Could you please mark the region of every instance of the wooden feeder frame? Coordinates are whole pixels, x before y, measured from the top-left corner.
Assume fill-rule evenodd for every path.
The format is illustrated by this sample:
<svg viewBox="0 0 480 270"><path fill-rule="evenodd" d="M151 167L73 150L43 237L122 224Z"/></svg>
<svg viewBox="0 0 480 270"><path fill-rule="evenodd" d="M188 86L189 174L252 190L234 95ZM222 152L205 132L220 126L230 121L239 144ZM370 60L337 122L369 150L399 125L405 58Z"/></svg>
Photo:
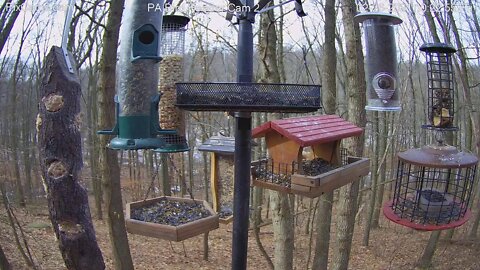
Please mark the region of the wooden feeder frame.
<svg viewBox="0 0 480 270"><path fill-rule="evenodd" d="M252 136L256 138L265 137L269 154L275 164L284 164L285 172L280 170L281 166L272 166L272 173L278 173L291 174L291 186L284 186L252 177L252 185L287 193L291 193L313 198L357 180L368 174L370 170L369 159L365 158L350 157L346 158L346 164L342 164L342 157L340 151L341 139L353 136L359 136L364 130L335 115L324 115L320 116L294 118L271 121L253 130ZM316 176L308 176L302 173L302 153L304 147L311 147L316 158L320 158L339 167L335 169ZM252 165L252 174L254 175L255 166L264 161L254 161Z"/></svg>
<svg viewBox="0 0 480 270"><path fill-rule="evenodd" d="M211 160L211 173L210 178L212 197L212 206L214 211L218 213L221 207L221 203L220 198L221 192L219 183L221 174L219 164L220 166L220 159L225 159L234 163L235 141L235 137L213 136L201 145L198 149L199 151L210 152ZM233 220L233 215L223 218L219 217L219 222L222 224L230 224ZM256 145L253 142L252 145Z"/></svg>
<svg viewBox="0 0 480 270"><path fill-rule="evenodd" d="M129 233L178 242L219 228L219 220L218 216L209 205L207 202L201 200L197 200L186 198L164 196L145 200L127 203L126 208L126 228ZM183 224L178 226L174 226L136 220L131 218L131 211L134 209L143 207L157 202L164 199L181 202L202 204L211 215L207 217Z"/></svg>

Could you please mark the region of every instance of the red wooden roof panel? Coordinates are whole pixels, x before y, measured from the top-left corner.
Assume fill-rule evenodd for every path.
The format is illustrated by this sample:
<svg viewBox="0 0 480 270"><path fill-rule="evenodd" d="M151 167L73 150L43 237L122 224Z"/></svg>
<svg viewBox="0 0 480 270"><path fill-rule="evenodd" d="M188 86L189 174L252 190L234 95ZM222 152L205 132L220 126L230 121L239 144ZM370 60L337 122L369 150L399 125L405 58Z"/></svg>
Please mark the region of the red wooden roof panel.
<svg viewBox="0 0 480 270"><path fill-rule="evenodd" d="M269 131L274 131L294 141L295 141L303 147L334 141L349 137L362 135L363 130L352 123L345 120L335 115L321 115L319 116L314 116L276 120L268 122L256 128L252 132L252 136L257 138L265 136Z"/></svg>

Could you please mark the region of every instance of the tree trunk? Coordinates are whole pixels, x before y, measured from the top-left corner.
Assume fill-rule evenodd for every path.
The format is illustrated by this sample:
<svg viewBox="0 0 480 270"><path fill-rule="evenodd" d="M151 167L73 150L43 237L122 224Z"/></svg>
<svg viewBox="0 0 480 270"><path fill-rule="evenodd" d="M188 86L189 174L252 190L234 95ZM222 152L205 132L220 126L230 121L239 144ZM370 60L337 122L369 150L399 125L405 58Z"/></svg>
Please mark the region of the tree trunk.
<svg viewBox="0 0 480 270"><path fill-rule="evenodd" d="M294 220L293 216L294 208L294 197L271 190L270 195L272 206L272 217L274 236L274 240L275 246L273 263L276 270L293 269L294 232ZM278 66L277 47L278 43L276 26L275 21L275 16L273 10L269 10L261 15L260 24L261 33L259 49L261 73L260 81L271 83L280 83L280 74ZM270 6L274 4L273 1L269 3ZM272 117L279 117L279 114Z"/></svg>
<svg viewBox="0 0 480 270"><path fill-rule="evenodd" d="M105 267L102 255L97 243L89 209L87 191L79 184L80 172L83 165L82 158L80 130L80 104L81 90L78 75L70 74L65 63L62 49L54 46L47 57L39 98L39 117L37 123L41 172L47 195L50 216L63 258L68 269L104 269Z"/></svg>
<svg viewBox="0 0 480 270"><path fill-rule="evenodd" d="M327 0L325 3L325 39L323 57L324 65L322 75L323 87L322 96L325 114L336 114L337 90L336 80L337 56L335 44L336 19L335 0ZM322 195L319 199L319 206L316 219L316 242L314 259L312 269L318 270L327 269L328 263L331 224L333 200L333 191Z"/></svg>
<svg viewBox="0 0 480 270"><path fill-rule="evenodd" d="M105 199L105 211L107 215L107 221L114 260L115 269L120 270L127 270L134 269L129 246L125 224L120 179L120 168L118 162L117 152L106 147L110 138L107 136L100 136L100 169ZM124 0L113 0L110 4L110 8L103 40L103 51L100 69L99 98L99 129L110 128L115 125L115 106L114 102L115 88L115 73L117 58L117 51L119 36L119 31L123 10Z"/></svg>
<svg viewBox="0 0 480 270"><path fill-rule="evenodd" d="M0 53L2 52L5 44L6 43L12 29L19 14L21 10L22 5L25 3L25 0L18 0L18 1L10 6L6 5L6 1L0 10L0 15L2 15L2 20L1 18L0 24L2 27L0 30ZM7 13L10 13L10 15L4 17L3 15ZM11 1L7 1L10 2L11 5Z"/></svg>
<svg viewBox="0 0 480 270"><path fill-rule="evenodd" d="M11 266L7 258L4 253L3 249L2 248L0 244L0 270L10 270L11 268Z"/></svg>
<svg viewBox="0 0 480 270"><path fill-rule="evenodd" d="M434 254L435 253L437 244L440 238L441 232L442 231L435 231L433 232L432 232L427 245L420 259L416 262L417 267L423 268L427 268L431 267Z"/></svg>
<svg viewBox="0 0 480 270"><path fill-rule="evenodd" d="M280 193L276 191L270 191L272 217L275 247L274 254L274 259L273 261L275 270L289 270L293 269L294 233L294 219L292 213L294 210L294 196Z"/></svg>
<svg viewBox="0 0 480 270"><path fill-rule="evenodd" d="M354 0L342 0L341 3L346 42L346 58L347 74L348 119L358 126L364 128L366 124L366 117L364 108L366 104L366 90L364 64L359 25L354 23L353 18L356 14L356 5ZM337 225L337 246L335 251L332 269L347 269L348 267L355 222L355 216L357 208L357 199L359 187L359 180L340 189ZM364 135L352 138L346 141L347 147L351 153L360 156L363 154L364 140Z"/></svg>

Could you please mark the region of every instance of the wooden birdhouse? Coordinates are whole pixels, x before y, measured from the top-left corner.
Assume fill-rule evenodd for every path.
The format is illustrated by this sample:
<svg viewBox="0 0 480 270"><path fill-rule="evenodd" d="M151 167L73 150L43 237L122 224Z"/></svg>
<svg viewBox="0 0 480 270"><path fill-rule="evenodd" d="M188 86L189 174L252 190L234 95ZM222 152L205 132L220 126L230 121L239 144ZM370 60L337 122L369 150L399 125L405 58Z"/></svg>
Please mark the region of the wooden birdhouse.
<svg viewBox="0 0 480 270"><path fill-rule="evenodd" d="M335 115L321 115L308 117L294 118L270 121L252 130L252 137L257 138L264 137L270 158L254 162L252 168L253 184L274 190L302 195L309 197L315 197L356 180L369 173L369 159L347 157L345 164L342 164L341 151L341 140L345 138L362 135L363 130L351 123Z"/></svg>

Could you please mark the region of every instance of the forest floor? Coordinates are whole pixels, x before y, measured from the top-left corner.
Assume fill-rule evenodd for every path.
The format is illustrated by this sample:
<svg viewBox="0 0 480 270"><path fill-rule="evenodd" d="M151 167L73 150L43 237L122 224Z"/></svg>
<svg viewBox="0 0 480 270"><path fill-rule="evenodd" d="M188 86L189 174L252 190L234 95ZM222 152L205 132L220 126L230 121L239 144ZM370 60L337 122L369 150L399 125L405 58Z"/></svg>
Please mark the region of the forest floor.
<svg viewBox="0 0 480 270"><path fill-rule="evenodd" d="M221 224L219 229L211 232L209 238L209 261L203 261L203 236L198 236L179 243L129 234L129 239L132 256L136 269L230 269L231 256L232 224L226 225ZM381 228L372 230L369 247L363 247L361 243L363 234L362 230L363 224L357 224L354 236L354 240L349 269L415 269L414 264L425 247L430 234L407 229L389 222L382 217L381 222ZM26 238L39 269L51 270L65 269L48 217L48 211L45 203L25 209L15 209L15 213L26 234ZM441 240L433 261L433 269L480 269L480 241L471 241L461 240L467 234L468 224L456 230L453 241ZM3 204L0 211L0 242L6 254L14 269L28 269L16 246L11 227L9 226ZM315 244L311 237L304 233L305 217L298 216L295 240L294 263L296 269L307 269L308 254L314 251ZM107 269L114 269L113 265L107 226L105 221L93 220L99 244L103 252ZM260 254L252 233L250 233L248 259L248 269L269 269L266 261ZM261 240L269 254L273 254L273 233L271 225L261 227ZM336 245L335 238L335 231L332 231L332 246Z"/></svg>

